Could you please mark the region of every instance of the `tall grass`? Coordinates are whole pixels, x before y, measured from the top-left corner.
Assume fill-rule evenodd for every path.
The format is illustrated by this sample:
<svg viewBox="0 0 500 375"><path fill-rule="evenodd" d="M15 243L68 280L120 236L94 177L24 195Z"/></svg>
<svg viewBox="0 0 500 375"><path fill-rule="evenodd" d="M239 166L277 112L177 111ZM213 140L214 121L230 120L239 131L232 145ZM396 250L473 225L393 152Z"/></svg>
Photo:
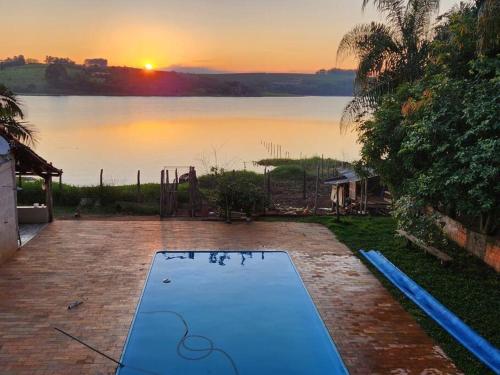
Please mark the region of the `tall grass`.
<svg viewBox="0 0 500 375"><path fill-rule="evenodd" d="M139 192L136 185L123 185L119 186L105 185L101 188L100 186L78 186L66 184L60 185L54 182L53 187L53 202L56 207L77 208L88 208L103 207L102 211L109 212L124 211L129 213L152 214L159 213L160 188L160 184L154 183L150 183L142 184ZM45 192L43 188L41 180L22 180L22 189L18 193L18 204L23 205L30 205L34 203L45 203ZM180 184L178 192L179 202L184 203L188 202L187 184Z"/></svg>
<svg viewBox="0 0 500 375"><path fill-rule="evenodd" d="M257 162L258 165L265 166L279 167L290 166L295 166L301 169L305 169L308 174L316 174L317 168L318 165L323 168L325 172L329 169L335 168L343 166L348 166L349 163L330 158L326 158L322 159L319 155L318 156L300 159L278 158L268 159L263 159Z"/></svg>

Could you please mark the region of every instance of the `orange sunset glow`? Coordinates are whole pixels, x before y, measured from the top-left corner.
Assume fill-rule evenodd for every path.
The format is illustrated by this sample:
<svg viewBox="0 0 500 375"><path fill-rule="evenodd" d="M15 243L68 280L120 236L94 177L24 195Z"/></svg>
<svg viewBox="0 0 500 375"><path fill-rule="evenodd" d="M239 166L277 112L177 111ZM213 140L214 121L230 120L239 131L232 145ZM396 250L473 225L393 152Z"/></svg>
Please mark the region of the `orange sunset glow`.
<svg viewBox="0 0 500 375"><path fill-rule="evenodd" d="M375 20L378 16L371 5L363 12L358 1L344 0L318 0L312 3L304 0L274 1L238 1L230 0L214 1L190 0L148 1L148 6L140 6L138 2L129 0L116 1L78 0L67 1L55 0L26 0L3 4L0 16L3 27L13 34L16 38L4 38L0 46L0 57L21 54L42 60L46 55L67 56L78 62L90 57L97 56L107 58L110 65L145 68L145 58L155 62L155 70L175 66L202 67L221 71L314 72L319 69L332 67L351 68L355 66L353 58L335 62L336 50L343 33L355 24ZM441 1L441 8L448 8L454 1Z"/></svg>

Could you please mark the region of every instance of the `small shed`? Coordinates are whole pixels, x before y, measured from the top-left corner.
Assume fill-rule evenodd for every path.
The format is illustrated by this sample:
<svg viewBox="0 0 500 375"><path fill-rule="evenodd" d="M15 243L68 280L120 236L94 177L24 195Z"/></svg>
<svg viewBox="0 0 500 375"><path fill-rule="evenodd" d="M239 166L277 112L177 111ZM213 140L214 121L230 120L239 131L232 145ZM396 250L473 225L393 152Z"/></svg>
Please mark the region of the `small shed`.
<svg viewBox="0 0 500 375"><path fill-rule="evenodd" d="M337 170L337 176L332 177L325 180L324 184L332 186L331 199L336 206L344 208L352 204L358 204L361 209L359 211L366 211L368 204L368 197L371 193L372 196L382 196L383 189L380 185L380 177L374 173L375 172L370 169L368 177L364 178L359 176L352 168L341 168Z"/></svg>
<svg viewBox="0 0 500 375"><path fill-rule="evenodd" d="M53 220L52 182L52 177L58 177L62 175L62 170L58 169L34 152L31 148L4 134L0 134L0 245L0 264L11 256L20 245L19 225L21 212L19 207L17 207L17 194L18 188L16 182L16 175L21 176L37 176L44 179L45 193L45 207L40 208L36 207L37 213L45 212L46 222ZM30 209L36 209L33 207L27 207L27 213Z"/></svg>
<svg viewBox="0 0 500 375"><path fill-rule="evenodd" d="M52 187L52 181L53 177L59 177L62 175L63 171L57 168L37 154L29 147L15 140L10 141L12 153L15 163L15 174L20 177L25 176L36 176L40 177L44 180L45 196L45 206L46 206L48 222L53 221L53 210Z"/></svg>

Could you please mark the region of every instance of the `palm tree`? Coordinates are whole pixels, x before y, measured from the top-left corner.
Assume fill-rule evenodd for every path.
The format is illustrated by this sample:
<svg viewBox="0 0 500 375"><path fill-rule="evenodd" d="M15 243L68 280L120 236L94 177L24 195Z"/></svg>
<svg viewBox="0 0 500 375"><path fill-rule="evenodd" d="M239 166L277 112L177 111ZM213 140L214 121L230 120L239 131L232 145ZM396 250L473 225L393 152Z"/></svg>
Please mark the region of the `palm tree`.
<svg viewBox="0 0 500 375"><path fill-rule="evenodd" d="M23 121L24 115L19 102L13 92L9 90L6 86L0 84L0 135L8 139L14 139L28 144L32 144L36 141L35 134L35 130L27 123Z"/></svg>
<svg viewBox="0 0 500 375"><path fill-rule="evenodd" d="M430 46L430 28L432 19L439 6L439 0L374 0L375 7L388 18L386 23L373 22L356 26L343 37L338 48L337 59L354 54L358 61L355 83L355 91L353 100L345 107L342 119L343 125L353 120L359 120L377 106L383 95L389 92L401 83L414 81L422 76L429 52ZM363 10L370 1L363 0Z"/></svg>

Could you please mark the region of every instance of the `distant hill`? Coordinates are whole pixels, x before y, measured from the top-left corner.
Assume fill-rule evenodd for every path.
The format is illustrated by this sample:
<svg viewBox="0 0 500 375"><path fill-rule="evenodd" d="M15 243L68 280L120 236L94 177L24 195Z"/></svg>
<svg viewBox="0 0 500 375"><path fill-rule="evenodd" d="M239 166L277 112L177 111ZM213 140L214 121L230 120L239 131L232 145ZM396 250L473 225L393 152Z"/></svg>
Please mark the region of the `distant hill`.
<svg viewBox="0 0 500 375"><path fill-rule="evenodd" d="M265 73L198 74L160 71L148 71L128 67L88 68L77 65L64 65L29 64L21 66L10 67L0 70L0 81L18 94L73 95L127 95L150 96L351 96L353 91L354 71L338 70L320 74Z"/></svg>

